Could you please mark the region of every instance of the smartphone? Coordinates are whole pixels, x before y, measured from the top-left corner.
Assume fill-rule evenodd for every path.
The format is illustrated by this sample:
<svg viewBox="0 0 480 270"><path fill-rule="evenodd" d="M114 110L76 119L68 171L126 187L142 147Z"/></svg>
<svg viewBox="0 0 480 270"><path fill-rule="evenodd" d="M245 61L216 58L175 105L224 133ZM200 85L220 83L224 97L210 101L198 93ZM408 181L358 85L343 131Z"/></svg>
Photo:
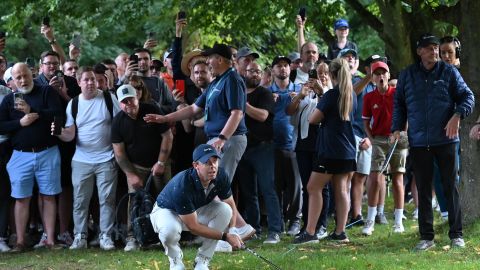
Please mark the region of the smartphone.
<svg viewBox="0 0 480 270"><path fill-rule="evenodd" d="M0 31L0 39L4 38L6 35L7 34L3 31Z"/></svg>
<svg viewBox="0 0 480 270"><path fill-rule="evenodd" d="M47 16L45 16L42 21L42 24L49 27L50 25L50 18Z"/></svg>
<svg viewBox="0 0 480 270"><path fill-rule="evenodd" d="M177 20L184 19L186 18L186 12L184 11L179 11L177 14Z"/></svg>
<svg viewBox="0 0 480 270"><path fill-rule="evenodd" d="M185 80L176 80L175 83L175 89L177 89L181 95L182 96L184 96L185 92Z"/></svg>
<svg viewBox="0 0 480 270"><path fill-rule="evenodd" d="M138 64L138 56L135 54L133 54L129 56L129 61L133 62L134 64Z"/></svg>
<svg viewBox="0 0 480 270"><path fill-rule="evenodd" d="M19 103L24 100L23 93L19 92L14 92L13 94L14 104L14 108L17 109L19 108Z"/></svg>
<svg viewBox="0 0 480 270"><path fill-rule="evenodd" d="M54 116L54 128L53 135L61 135L62 128L64 124L64 117L60 116Z"/></svg>
<svg viewBox="0 0 480 270"><path fill-rule="evenodd" d="M154 40L155 38L155 32L149 32L147 36L147 40L148 39Z"/></svg>
<svg viewBox="0 0 480 270"><path fill-rule="evenodd" d="M35 63L33 59L31 58L26 58L25 62L30 68L34 68L35 67Z"/></svg>
<svg viewBox="0 0 480 270"><path fill-rule="evenodd" d="M64 77L64 73L60 70L56 70L55 73L54 73L57 78L60 79Z"/></svg>
<svg viewBox="0 0 480 270"><path fill-rule="evenodd" d="M305 7L301 7L298 13L299 16L300 14L302 21L305 21L306 15L306 9Z"/></svg>
<svg viewBox="0 0 480 270"><path fill-rule="evenodd" d="M311 69L310 71L309 69L308 75L309 79L318 79L318 77L316 69Z"/></svg>
<svg viewBox="0 0 480 270"><path fill-rule="evenodd" d="M70 43L76 47L76 48L80 48L81 42L81 35L79 34L73 34L72 39Z"/></svg>

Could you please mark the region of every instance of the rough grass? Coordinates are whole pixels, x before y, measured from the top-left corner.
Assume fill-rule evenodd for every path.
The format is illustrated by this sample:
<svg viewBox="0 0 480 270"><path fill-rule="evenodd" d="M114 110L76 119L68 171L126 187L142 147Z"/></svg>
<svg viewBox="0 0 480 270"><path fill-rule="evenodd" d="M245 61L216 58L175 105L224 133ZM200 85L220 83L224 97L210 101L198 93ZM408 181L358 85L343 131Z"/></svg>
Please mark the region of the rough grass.
<svg viewBox="0 0 480 270"><path fill-rule="evenodd" d="M318 244L295 246L291 244L292 238L283 235L281 244L267 246L262 244L262 240L250 241L247 245L261 255L267 258L283 269L436 269L480 269L480 222L466 226L464 231L467 248L460 250L450 250L448 235L448 225L436 225L436 247L426 252L416 252L412 249L418 241L417 230L417 223L411 220L404 221L406 231L403 235L393 234L391 225L376 225L374 234L368 238L361 235L361 227L355 227L346 231L352 243L345 245L336 245L327 241L322 241ZM49 251L45 250L28 252L21 254L0 254L0 269L156 269L168 269L169 265L166 257L161 249L126 253L119 247L117 251L105 252L95 248L81 251L59 250ZM237 251L229 254L216 253L211 263L210 269L273 269L261 260L246 251ZM193 269L193 261L196 251L196 247L184 247L184 262L188 269ZM389 218L390 223L394 222Z"/></svg>

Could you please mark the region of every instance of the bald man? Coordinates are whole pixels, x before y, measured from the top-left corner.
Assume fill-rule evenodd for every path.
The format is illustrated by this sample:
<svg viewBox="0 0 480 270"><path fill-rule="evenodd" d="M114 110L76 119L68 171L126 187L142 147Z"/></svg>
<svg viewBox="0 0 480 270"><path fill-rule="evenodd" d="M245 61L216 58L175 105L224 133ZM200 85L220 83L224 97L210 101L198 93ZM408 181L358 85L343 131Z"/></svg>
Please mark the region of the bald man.
<svg viewBox="0 0 480 270"><path fill-rule="evenodd" d="M55 196L61 192L60 173L60 155L57 145L58 141L56 137L50 135L51 124L55 116L64 115L59 94L50 85L34 85L32 73L27 65L23 63L17 63L12 70L13 79L18 92L8 94L3 100L0 106L0 134L11 134L10 138L14 151L7 165L7 169L11 183L11 195L15 200L15 220L17 236L17 242L13 252L23 252L26 248L25 231L29 215L29 205L33 190L34 181L36 181L43 206L43 213L42 218L47 238L42 240L41 246L53 247L55 226L56 208Z"/></svg>

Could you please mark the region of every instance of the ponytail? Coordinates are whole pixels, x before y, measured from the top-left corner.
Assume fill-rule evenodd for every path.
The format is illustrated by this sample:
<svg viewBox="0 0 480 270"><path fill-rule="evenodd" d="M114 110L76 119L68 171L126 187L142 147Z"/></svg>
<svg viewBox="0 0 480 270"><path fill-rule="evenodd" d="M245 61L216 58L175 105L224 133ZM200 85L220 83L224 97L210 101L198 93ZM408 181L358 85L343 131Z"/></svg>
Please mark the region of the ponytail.
<svg viewBox="0 0 480 270"><path fill-rule="evenodd" d="M339 93L339 99L338 101L340 118L344 121L350 121L350 114L353 109L353 99L352 95L353 89L350 71L347 61L341 58L337 58L332 61L329 66L330 71L332 75L338 83Z"/></svg>

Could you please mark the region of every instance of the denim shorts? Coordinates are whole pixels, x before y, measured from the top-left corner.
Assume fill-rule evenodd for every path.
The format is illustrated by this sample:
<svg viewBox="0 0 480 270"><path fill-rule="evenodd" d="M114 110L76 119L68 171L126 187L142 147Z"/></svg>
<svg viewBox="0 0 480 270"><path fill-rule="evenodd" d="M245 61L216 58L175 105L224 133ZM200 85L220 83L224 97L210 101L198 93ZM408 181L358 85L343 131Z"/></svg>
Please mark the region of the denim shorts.
<svg viewBox="0 0 480 270"><path fill-rule="evenodd" d="M34 181L37 182L39 193L45 195L56 195L61 192L60 161L60 154L57 146L53 146L43 151L37 153L29 152L25 152L14 150L12 156L7 165L7 170L9 174L11 185L11 197L18 199L27 198L32 196Z"/></svg>

